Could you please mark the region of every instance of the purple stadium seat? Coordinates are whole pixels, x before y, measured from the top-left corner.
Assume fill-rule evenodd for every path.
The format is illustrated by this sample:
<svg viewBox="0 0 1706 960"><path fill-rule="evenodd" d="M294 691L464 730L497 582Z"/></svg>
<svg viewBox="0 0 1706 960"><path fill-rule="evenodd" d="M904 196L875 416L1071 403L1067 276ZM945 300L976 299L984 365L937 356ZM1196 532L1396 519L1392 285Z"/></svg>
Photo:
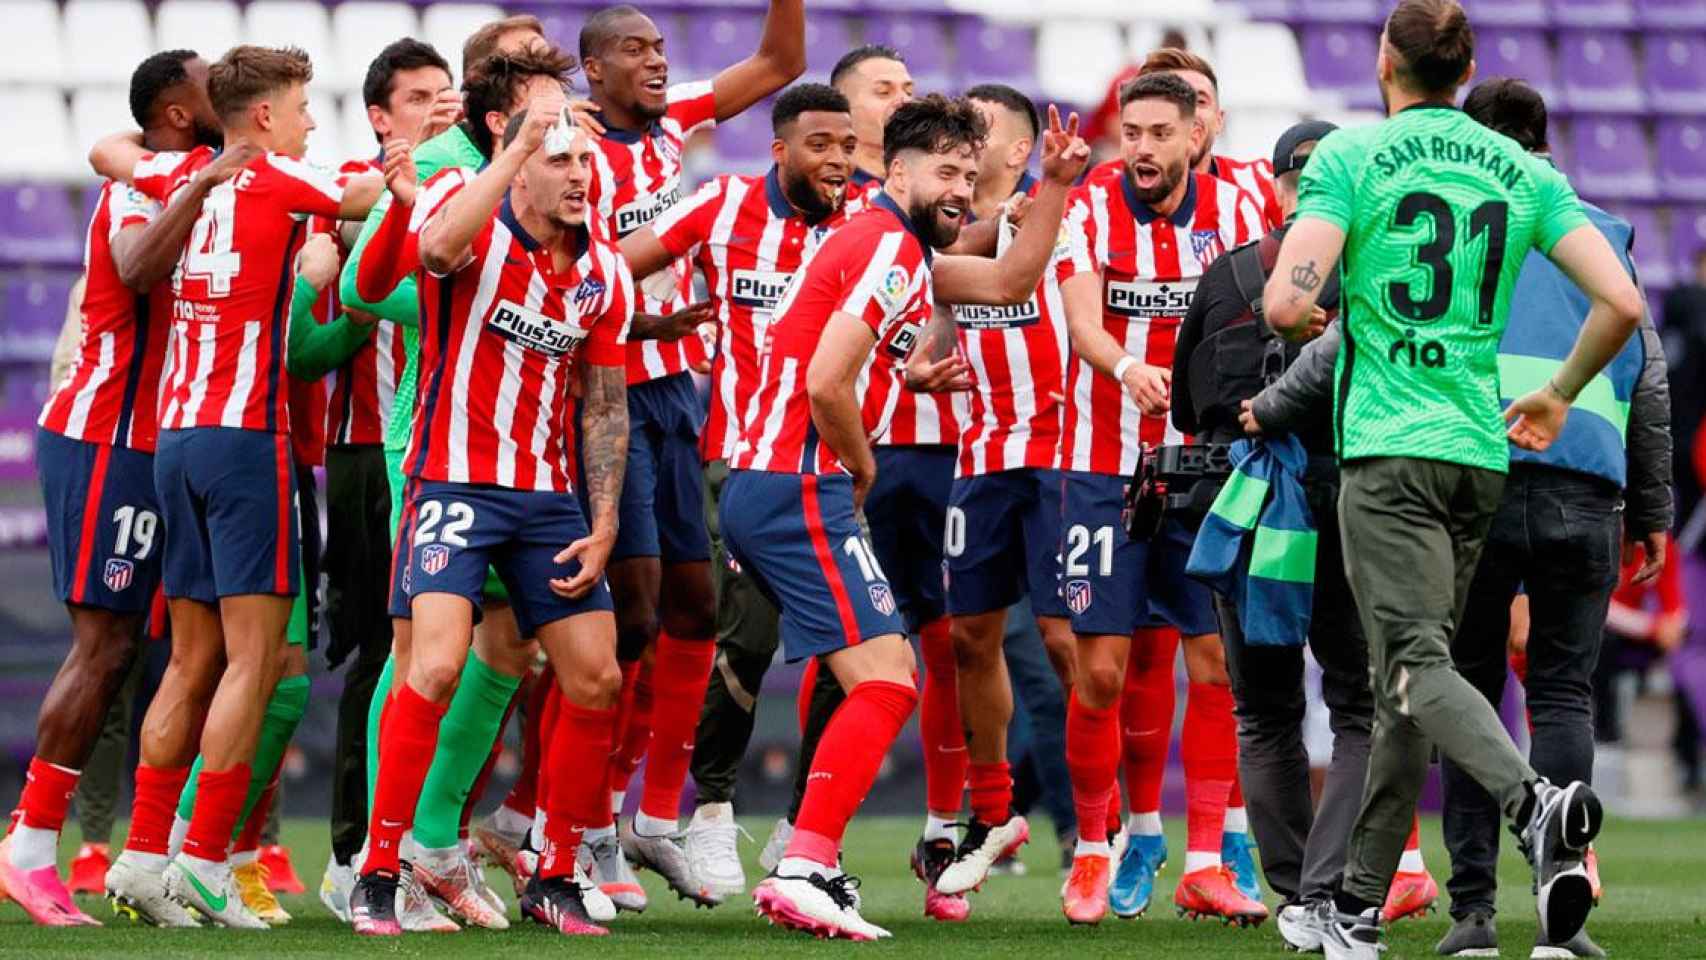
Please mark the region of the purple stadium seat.
<svg viewBox="0 0 1706 960"><path fill-rule="evenodd" d="M918 92L946 91L953 86L948 56L949 44L945 19L936 16L926 15L911 16L900 14L868 19L865 23L864 42L887 45L897 50L905 57Z"/></svg>
<svg viewBox="0 0 1706 960"><path fill-rule="evenodd" d="M1636 0L1637 18L1643 27L1663 29L1690 28L1706 28L1706 5L1696 0Z"/></svg>
<svg viewBox="0 0 1706 960"><path fill-rule="evenodd" d="M840 16L807 16L806 28L807 78L826 82L835 63L855 45L850 20Z"/></svg>
<svg viewBox="0 0 1706 960"><path fill-rule="evenodd" d="M1665 196L1674 200L1706 201L1706 122L1698 118L1665 118L1658 123L1656 131L1656 145L1659 158L1659 186Z"/></svg>
<svg viewBox="0 0 1706 960"><path fill-rule="evenodd" d="M1670 212L1671 228L1669 237L1675 275L1679 279L1692 276L1694 271L1694 261L1697 254L1706 247L1706 208L1694 207L1673 207Z"/></svg>
<svg viewBox="0 0 1706 960"><path fill-rule="evenodd" d="M1470 12L1472 22L1477 29L1486 26L1521 27L1543 27L1550 21L1545 0L1478 0L1471 5ZM1481 46L1481 39L1478 32L1477 46Z"/></svg>
<svg viewBox="0 0 1706 960"><path fill-rule="evenodd" d="M1295 18L1306 22L1370 24L1382 22L1391 5L1377 0L1297 0Z"/></svg>
<svg viewBox="0 0 1706 960"><path fill-rule="evenodd" d="M86 220L80 222L67 190L58 184L11 183L0 185L0 261L15 264L75 264L81 261L82 241Z"/></svg>
<svg viewBox="0 0 1706 960"><path fill-rule="evenodd" d="M39 364L14 364L4 365L4 391L0 398L0 419L13 420L38 416L45 401L50 388L45 379L47 370Z"/></svg>
<svg viewBox="0 0 1706 960"><path fill-rule="evenodd" d="M967 18L959 21L955 28L955 45L959 60L961 82L967 86L985 82L1005 82L1027 91L1036 88L1035 52L1036 40L1034 30L1025 27L1002 25Z"/></svg>
<svg viewBox="0 0 1706 960"><path fill-rule="evenodd" d="M1645 39L1645 77L1647 94L1652 107L1659 111L1697 114L1706 112L1706 35L1695 33L1653 33Z"/></svg>
<svg viewBox="0 0 1706 960"><path fill-rule="evenodd" d="M9 275L3 278L4 293L0 295L0 360L46 362L50 357L64 319L70 289L76 278L76 274L61 272L28 271Z"/></svg>
<svg viewBox="0 0 1706 960"><path fill-rule="evenodd" d="M1559 97L1551 51L1544 34L1537 30L1488 30L1477 32L1476 45L1477 79L1506 76L1520 78L1536 88L1546 100L1549 107L1562 108L1564 104Z"/></svg>
<svg viewBox="0 0 1706 960"><path fill-rule="evenodd" d="M1639 278L1646 285L1657 288L1667 288L1674 283L1673 266L1669 259L1664 235L1660 228L1657 210L1649 206L1631 205L1616 205L1605 208L1610 212L1628 221L1634 230L1635 247L1634 258Z"/></svg>
<svg viewBox="0 0 1706 960"><path fill-rule="evenodd" d="M686 21L689 31L683 33L675 51L695 79L712 77L716 72L755 50L762 34L762 17L747 11L719 10L689 17Z"/></svg>
<svg viewBox="0 0 1706 960"><path fill-rule="evenodd" d="M1312 89L1329 91L1343 96L1349 106L1357 108L1377 108L1381 102L1374 70L1378 48L1378 30L1367 26L1343 24L1306 26L1301 29L1302 51L1307 81Z"/></svg>
<svg viewBox="0 0 1706 960"><path fill-rule="evenodd" d="M1626 28L1635 25L1634 4L1629 0L1551 0L1553 23L1560 26L1575 27Z"/></svg>
<svg viewBox="0 0 1706 960"><path fill-rule="evenodd" d="M1297 4L1291 0L1234 0L1229 4L1222 4L1241 9L1246 19L1260 21L1292 21L1298 18L1296 10Z"/></svg>
<svg viewBox="0 0 1706 960"><path fill-rule="evenodd" d="M755 105L716 127L714 137L717 154L725 172L758 173L768 169L771 163L770 148L773 138L770 118L772 105L769 100Z"/></svg>
<svg viewBox="0 0 1706 960"><path fill-rule="evenodd" d="M1576 111L1626 113L1640 110L1645 100L1637 79L1634 55L1629 38L1621 33L1602 31L1562 32L1559 37L1559 73L1565 105Z"/></svg>
<svg viewBox="0 0 1706 960"><path fill-rule="evenodd" d="M1657 183L1652 171L1651 152L1640 123L1629 117L1596 116L1579 118L1571 129L1572 178L1578 191L1585 196L1615 199L1651 199L1657 194ZM1702 186L1706 188L1706 177L1702 177Z"/></svg>

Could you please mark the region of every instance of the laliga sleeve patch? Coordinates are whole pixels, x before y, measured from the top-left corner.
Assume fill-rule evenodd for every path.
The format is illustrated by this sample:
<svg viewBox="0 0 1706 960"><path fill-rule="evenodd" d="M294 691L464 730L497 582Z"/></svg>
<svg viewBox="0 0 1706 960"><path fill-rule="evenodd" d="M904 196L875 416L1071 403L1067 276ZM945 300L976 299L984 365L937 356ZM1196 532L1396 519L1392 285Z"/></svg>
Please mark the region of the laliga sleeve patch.
<svg viewBox="0 0 1706 960"><path fill-rule="evenodd" d="M904 304L910 279L906 270L898 265L890 268L877 287L876 296L890 314L896 311Z"/></svg>

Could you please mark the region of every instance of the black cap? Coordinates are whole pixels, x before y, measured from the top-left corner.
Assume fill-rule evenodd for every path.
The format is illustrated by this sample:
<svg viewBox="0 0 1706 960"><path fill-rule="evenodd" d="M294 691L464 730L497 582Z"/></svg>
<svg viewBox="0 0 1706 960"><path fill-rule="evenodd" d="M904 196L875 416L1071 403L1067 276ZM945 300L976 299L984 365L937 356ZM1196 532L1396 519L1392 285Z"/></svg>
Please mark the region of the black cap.
<svg viewBox="0 0 1706 960"><path fill-rule="evenodd" d="M1276 177L1282 174L1302 168L1308 156L1298 157L1296 152L1303 144L1319 140L1338 128L1335 124L1322 120L1305 120L1293 125L1282 134L1276 143L1272 159L1273 173Z"/></svg>

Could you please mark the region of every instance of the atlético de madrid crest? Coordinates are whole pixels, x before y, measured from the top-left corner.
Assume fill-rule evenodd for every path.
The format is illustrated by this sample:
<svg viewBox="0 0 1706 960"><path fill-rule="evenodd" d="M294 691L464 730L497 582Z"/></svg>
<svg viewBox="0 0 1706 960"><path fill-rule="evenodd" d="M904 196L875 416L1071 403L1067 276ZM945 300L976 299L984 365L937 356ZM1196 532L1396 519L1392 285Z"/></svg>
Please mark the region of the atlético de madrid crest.
<svg viewBox="0 0 1706 960"><path fill-rule="evenodd" d="M887 583L873 583L868 586L868 592L874 608L880 613L886 616L894 614L896 610L896 604L892 592Z"/></svg>
<svg viewBox="0 0 1706 960"><path fill-rule="evenodd" d="M424 573L428 575L436 575L447 567L450 556L449 548L441 544L432 544L422 548L421 555L421 566Z"/></svg>
<svg viewBox="0 0 1706 960"><path fill-rule="evenodd" d="M1079 579L1068 581L1065 585L1065 602L1072 613L1081 615L1088 609L1092 602L1092 587L1089 581Z"/></svg>
<svg viewBox="0 0 1706 960"><path fill-rule="evenodd" d="M1191 237L1193 252L1199 262L1205 269L1226 251L1217 230L1197 230L1192 232Z"/></svg>
<svg viewBox="0 0 1706 960"><path fill-rule="evenodd" d="M134 564L128 559L112 558L106 562L103 573L103 582L110 591L116 593L123 592L131 586L134 578Z"/></svg>

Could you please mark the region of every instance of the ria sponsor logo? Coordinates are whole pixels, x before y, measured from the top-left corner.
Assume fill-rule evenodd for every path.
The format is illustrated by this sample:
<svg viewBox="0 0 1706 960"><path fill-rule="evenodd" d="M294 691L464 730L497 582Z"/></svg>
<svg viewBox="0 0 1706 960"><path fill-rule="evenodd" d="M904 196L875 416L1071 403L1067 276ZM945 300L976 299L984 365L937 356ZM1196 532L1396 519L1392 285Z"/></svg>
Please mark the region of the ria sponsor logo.
<svg viewBox="0 0 1706 960"><path fill-rule="evenodd" d="M616 233L620 238L647 225L662 212L674 206L681 198L681 190L678 182L665 191L637 198L616 210Z"/></svg>
<svg viewBox="0 0 1706 960"><path fill-rule="evenodd" d="M955 319L960 326L972 329L1003 329L1030 326L1040 320L1040 310L1034 297L1022 303L998 306L986 305L955 305Z"/></svg>
<svg viewBox="0 0 1706 960"><path fill-rule="evenodd" d="M563 320L556 320L508 300L500 300L486 322L502 336L525 347L559 358L573 351L587 335L588 331Z"/></svg>
<svg viewBox="0 0 1706 960"><path fill-rule="evenodd" d="M1105 284L1105 302L1107 311L1125 316L1148 319L1165 318L1182 318L1188 311L1196 291L1197 279L1163 282L1129 281L1110 281Z"/></svg>
<svg viewBox="0 0 1706 960"><path fill-rule="evenodd" d="M730 281L730 298L735 304L752 309L773 310L785 291L792 275L782 272L742 269L733 271Z"/></svg>

